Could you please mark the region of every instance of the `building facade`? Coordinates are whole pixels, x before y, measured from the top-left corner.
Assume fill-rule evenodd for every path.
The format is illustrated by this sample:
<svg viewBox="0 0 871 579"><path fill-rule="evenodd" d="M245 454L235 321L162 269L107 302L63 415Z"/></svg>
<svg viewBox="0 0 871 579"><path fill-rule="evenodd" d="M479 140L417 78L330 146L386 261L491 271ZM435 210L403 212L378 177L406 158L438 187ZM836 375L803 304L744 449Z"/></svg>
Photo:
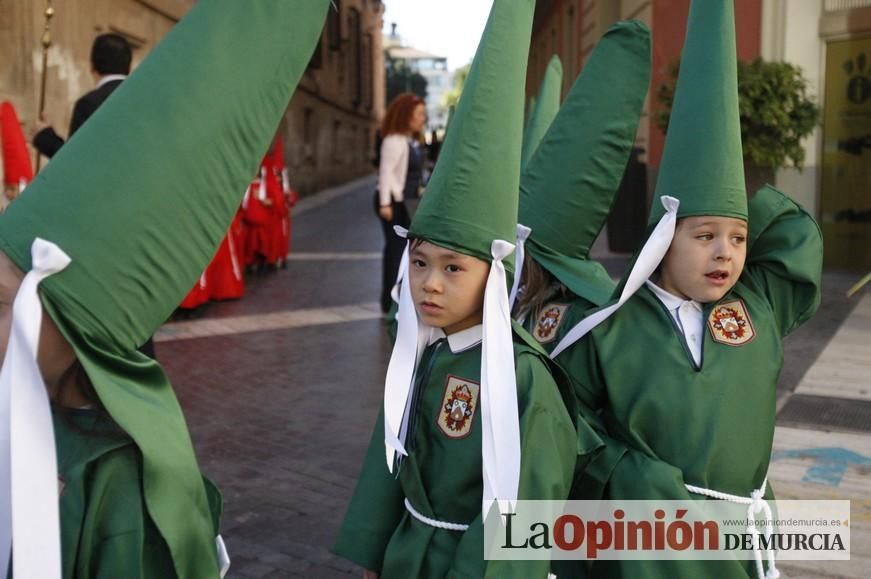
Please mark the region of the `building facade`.
<svg viewBox="0 0 871 579"><path fill-rule="evenodd" d="M384 61L381 30L384 6L380 0L332 0L333 5L330 9L322 36L309 65L291 101L280 128L285 138L285 156L293 185L304 195L372 172L376 131L384 112Z"/></svg>
<svg viewBox="0 0 871 579"><path fill-rule="evenodd" d="M319 45L278 129L285 138L285 154L293 185L303 194L341 183L371 172L375 130L383 112L383 52L381 46L381 26L383 6L380 0L333 0ZM52 2L55 14L51 22L52 45L48 53L45 117L62 134L66 134L74 101L94 86L89 60L91 43L96 35L113 31L126 37L134 48L134 68L173 26L194 4L196 0L65 0ZM37 117L42 71L42 49L40 43L44 29L46 0L0 0L0 99L14 103L24 127L31 127Z"/></svg>
<svg viewBox="0 0 871 579"><path fill-rule="evenodd" d="M790 194L818 218L826 240L826 265L866 271L871 268L871 77L871 0L734 0L738 57L744 61L760 56L766 60L784 61L800 66L809 84L809 94L821 107L822 123L805 142L805 163L802 171L790 168L777 170L774 184ZM652 83L637 136L637 145L644 150L639 159L647 166L648 203L652 193L665 136L655 123L655 89L668 78L670 64L679 58L683 43L690 0L538 0L528 72L527 95L535 94L551 54L560 54L565 72L565 95L599 37L618 19L636 18L652 28Z"/></svg>

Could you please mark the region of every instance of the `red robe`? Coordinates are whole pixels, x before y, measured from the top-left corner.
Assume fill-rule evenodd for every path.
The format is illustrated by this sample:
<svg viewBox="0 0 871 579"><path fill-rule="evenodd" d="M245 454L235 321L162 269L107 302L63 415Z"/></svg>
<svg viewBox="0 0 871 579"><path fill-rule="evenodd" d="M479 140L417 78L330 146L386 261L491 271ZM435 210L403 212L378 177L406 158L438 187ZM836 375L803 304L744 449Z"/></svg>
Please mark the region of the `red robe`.
<svg viewBox="0 0 871 579"><path fill-rule="evenodd" d="M212 300L239 299L245 294L244 268L243 257L238 242L241 225L241 216L238 211L236 216L210 265L206 271L206 275L209 295Z"/></svg>
<svg viewBox="0 0 871 579"><path fill-rule="evenodd" d="M245 254L245 264L249 265L261 259L268 264L277 264L285 260L289 252L290 242L290 219L289 210L298 197L289 185L283 155L283 146L280 138L276 138L272 147L263 160L257 178L250 188L243 203L243 213L247 230Z"/></svg>
<svg viewBox="0 0 871 579"><path fill-rule="evenodd" d="M14 107L9 101L4 101L0 106L0 142L2 142L2 152L4 184L17 189L16 193L20 193L20 190L32 181L34 175L26 142Z"/></svg>

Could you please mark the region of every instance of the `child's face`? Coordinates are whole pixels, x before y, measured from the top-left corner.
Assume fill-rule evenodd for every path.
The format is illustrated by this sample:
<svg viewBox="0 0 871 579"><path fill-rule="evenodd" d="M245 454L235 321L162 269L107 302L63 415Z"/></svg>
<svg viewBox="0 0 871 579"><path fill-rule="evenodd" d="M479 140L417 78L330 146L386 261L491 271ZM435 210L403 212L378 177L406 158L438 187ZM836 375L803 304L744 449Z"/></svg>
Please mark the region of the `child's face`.
<svg viewBox="0 0 871 579"><path fill-rule="evenodd" d="M75 361L75 355L72 348L60 333L50 316L44 313L42 317L41 333L38 348L37 361L47 387L52 390L56 387L63 374ZM14 301L24 276L20 269L0 250L0 361L5 359L11 327Z"/></svg>
<svg viewBox="0 0 871 579"><path fill-rule="evenodd" d="M419 316L425 324L443 329L446 334L452 334L479 324L482 320L484 293L490 264L474 257L466 255L424 241L414 246L410 254L410 264L409 275L412 297Z"/></svg>
<svg viewBox="0 0 871 579"><path fill-rule="evenodd" d="M679 221L674 238L662 264L660 284L663 289L679 297L705 303L718 301L734 286L742 272L746 256L747 225L744 221L734 218L710 216L685 217Z"/></svg>

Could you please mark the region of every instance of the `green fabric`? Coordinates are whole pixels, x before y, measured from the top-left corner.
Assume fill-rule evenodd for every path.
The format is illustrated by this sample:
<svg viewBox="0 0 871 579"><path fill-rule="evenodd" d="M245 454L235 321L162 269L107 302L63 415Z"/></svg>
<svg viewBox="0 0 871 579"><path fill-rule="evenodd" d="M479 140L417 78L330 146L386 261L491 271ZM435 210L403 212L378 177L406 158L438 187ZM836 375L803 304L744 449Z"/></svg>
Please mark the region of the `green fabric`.
<svg viewBox="0 0 871 579"><path fill-rule="evenodd" d="M514 241L516 234L520 155L526 68L535 0L495 0L450 127L425 194L414 216L409 231L409 237L425 239L434 243L491 262L491 245L494 240ZM511 260L505 259L507 269Z"/></svg>
<svg viewBox="0 0 871 579"><path fill-rule="evenodd" d="M526 135L529 128L529 124L532 118L536 105L536 96L531 96L527 104L526 112L526 116L524 126L524 135Z"/></svg>
<svg viewBox="0 0 871 579"><path fill-rule="evenodd" d="M679 217L710 215L747 219L747 203L745 187L737 86L737 64L733 0L694 0L691 5L676 91L657 181L656 192L650 215L650 224L657 223L665 212L658 198L664 194L680 199Z"/></svg>
<svg viewBox="0 0 871 579"><path fill-rule="evenodd" d="M666 308L647 287L643 287L615 314L572 347L576 351L565 369L571 376L583 415L599 430L607 446L576 483L574 499L699 499L685 490L684 482L744 497L760 487L768 471L775 423L776 385L783 361L782 337L811 316L819 305L823 240L816 222L792 200L769 186L755 196L749 207L750 242L746 268L733 289L719 303L742 299L756 337L740 346L715 342L706 321L715 304L704 304L705 325L701 368L696 368L684 339ZM709 577L742 579L756 577L747 561L719 561L596 562L591 577L637 577L671 579ZM626 352L632 352L632 363L627 363ZM769 484L767 497L773 496Z"/></svg>
<svg viewBox="0 0 871 579"><path fill-rule="evenodd" d="M58 455L58 472L63 484L60 498L63 575L65 579L107 578L146 579L157 577L169 579L176 577L169 551L146 510L141 482L142 466L140 456L132 440L118 431L109 418L94 411L63 410L54 412L54 424Z"/></svg>
<svg viewBox="0 0 871 579"><path fill-rule="evenodd" d="M559 110L563 79L563 68L558 55L553 55L547 67L539 89L538 95L532 107L524 129L521 156L521 172L524 170L557 114Z"/></svg>
<svg viewBox="0 0 871 579"><path fill-rule="evenodd" d="M148 512L169 547L178 577L199 579L218 576L209 503L183 416L167 378L155 362L135 351L173 311L211 259L236 210L241 197L273 137L280 118L320 36L329 1L254 0L246 2L202 0L182 20L29 186L27 193L0 217L0 248L24 271L30 271L30 246L37 235L55 243L71 257L73 263L41 284L43 306L74 348L108 413L135 442L143 458L143 488Z"/></svg>
<svg viewBox="0 0 871 579"><path fill-rule="evenodd" d="M601 266L588 260L589 251L604 225L622 179L635 137L650 78L650 33L645 25L637 21L625 21L613 25L597 44L547 133L521 176L519 222L533 229L525 248L534 259L577 295L602 305L609 297L615 285ZM621 71L621 84L603 91L613 77L615 69Z"/></svg>
<svg viewBox="0 0 871 579"><path fill-rule="evenodd" d="M529 562L483 561L483 528L481 520L482 477L480 412L475 411L470 432L463 438L448 438L437 424L450 376L480 383L481 344L454 354L444 340L427 348L418 367L430 370L421 372L415 396L415 421L409 433L409 455L400 466L398 479L388 473L384 460L383 424L381 417L376 425L361 475L334 548L337 553L379 573L382 579L487 577L500 578L544 579L550 564L546 561ZM575 461L582 446L593 453L602 443L588 428L583 443L579 441L559 387L549 371L549 362L541 350L530 344L522 331L515 333L515 357L522 456L519 498L562 500L568 495ZM417 511L432 518L472 525L465 533L436 529L414 520L402 506L406 496Z"/></svg>

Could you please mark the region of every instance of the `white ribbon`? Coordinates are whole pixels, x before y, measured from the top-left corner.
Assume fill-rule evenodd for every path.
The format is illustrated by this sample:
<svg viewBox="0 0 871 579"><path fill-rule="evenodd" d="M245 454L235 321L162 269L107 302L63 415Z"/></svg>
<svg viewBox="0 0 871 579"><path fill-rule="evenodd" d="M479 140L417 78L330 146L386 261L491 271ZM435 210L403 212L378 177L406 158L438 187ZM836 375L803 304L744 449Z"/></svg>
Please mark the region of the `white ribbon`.
<svg viewBox="0 0 871 579"><path fill-rule="evenodd" d="M221 535L219 533L215 539L218 558L219 570L219 574L222 579L225 577L231 565L231 561L224 541Z"/></svg>
<svg viewBox="0 0 871 579"><path fill-rule="evenodd" d="M550 354L550 359L555 359L558 355L609 317L623 305L649 278L659 265L668 250L673 239L677 218L677 213L680 203L678 199L670 196L662 196L660 199L666 211L658 223L640 252L628 277L620 297L616 303L595 312L582 320L567 333Z"/></svg>
<svg viewBox="0 0 871 579"><path fill-rule="evenodd" d="M515 367L511 321L505 269L502 260L514 250L513 244L502 240L494 240L491 245L492 262L484 294L480 403L482 431L483 487L482 512L487 514L494 500L498 501L500 513L505 513L513 509L518 496L520 469L520 438Z"/></svg>
<svg viewBox="0 0 871 579"><path fill-rule="evenodd" d="M53 243L37 238L32 245L32 269L24 277L13 304L12 321L8 344L0 376L0 574L5 574L9 566L10 544L13 551L13 576L17 578L59 579L62 573L61 556L57 463L52 418L48 394L36 360L43 312L37 291L39 283L47 277L66 268L71 259Z"/></svg>
<svg viewBox="0 0 871 579"><path fill-rule="evenodd" d="M426 344L428 333L428 327L419 323L412 298L408 273L409 250L407 245L400 268L401 276L399 282L399 306L397 314L397 333L385 380L384 409L385 447L388 470L392 473L396 453L408 456L404 444L414 379L415 368ZM402 237L406 237L407 231L397 227L396 232Z"/></svg>
<svg viewBox="0 0 871 579"><path fill-rule="evenodd" d="M509 307L513 310L515 303L522 276L525 254L525 244L533 229L518 223L516 232L515 269L513 283L509 299Z"/></svg>
<svg viewBox="0 0 871 579"><path fill-rule="evenodd" d="M291 190L290 186L288 169L284 168L281 170L282 188L284 194L289 194Z"/></svg>
<svg viewBox="0 0 871 579"><path fill-rule="evenodd" d="M776 566L775 550L771 548L764 549L768 565L768 572L765 571L762 558L762 550L759 543L760 533L757 528L756 521L756 515L762 512L765 518L766 526L764 533L769 545L771 536L773 532L774 520L772 511L769 504L764 498L767 481L766 477L760 489L753 490L749 498L691 485L685 484L686 489L693 493L739 504L748 505L747 514L748 525L747 530L751 536L758 579L777 579L781 576Z"/></svg>
<svg viewBox="0 0 871 579"><path fill-rule="evenodd" d="M258 200L262 201L266 200L267 196L266 185L266 169L261 168L258 192Z"/></svg>

